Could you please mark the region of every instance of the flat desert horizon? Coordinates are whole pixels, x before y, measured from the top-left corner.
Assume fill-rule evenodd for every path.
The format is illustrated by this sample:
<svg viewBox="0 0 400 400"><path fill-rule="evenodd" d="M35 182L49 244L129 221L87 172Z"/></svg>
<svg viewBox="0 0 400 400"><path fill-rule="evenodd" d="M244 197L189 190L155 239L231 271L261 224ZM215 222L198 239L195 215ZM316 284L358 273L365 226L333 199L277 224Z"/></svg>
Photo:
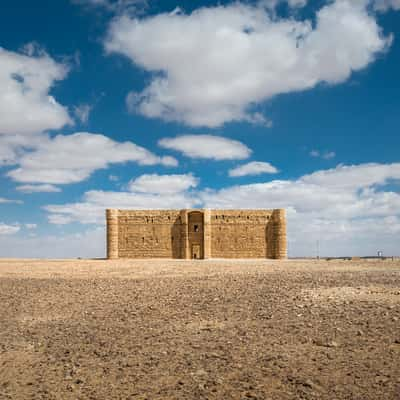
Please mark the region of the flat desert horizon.
<svg viewBox="0 0 400 400"><path fill-rule="evenodd" d="M0 399L301 399L400 399L400 260L285 260L136 260L60 260L0 259Z"/></svg>

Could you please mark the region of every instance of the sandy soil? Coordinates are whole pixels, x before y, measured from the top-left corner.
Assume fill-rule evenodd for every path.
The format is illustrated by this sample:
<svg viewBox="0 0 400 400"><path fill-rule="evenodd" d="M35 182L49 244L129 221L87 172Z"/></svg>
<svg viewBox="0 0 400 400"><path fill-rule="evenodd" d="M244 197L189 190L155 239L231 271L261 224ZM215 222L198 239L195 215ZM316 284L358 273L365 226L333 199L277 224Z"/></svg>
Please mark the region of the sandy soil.
<svg viewBox="0 0 400 400"><path fill-rule="evenodd" d="M0 399L245 399L400 399L400 261L252 261L248 260L178 261L146 260L124 261L56 261L0 260Z"/></svg>

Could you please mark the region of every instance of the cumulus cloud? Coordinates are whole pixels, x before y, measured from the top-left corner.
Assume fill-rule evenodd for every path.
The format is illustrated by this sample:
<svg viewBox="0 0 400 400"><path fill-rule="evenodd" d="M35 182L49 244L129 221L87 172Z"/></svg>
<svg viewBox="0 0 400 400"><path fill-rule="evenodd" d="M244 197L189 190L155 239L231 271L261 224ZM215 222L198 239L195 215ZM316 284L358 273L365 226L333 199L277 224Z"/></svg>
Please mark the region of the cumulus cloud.
<svg viewBox="0 0 400 400"><path fill-rule="evenodd" d="M0 235L11 235L15 234L20 230L20 226L16 224L14 225L8 225L0 222Z"/></svg>
<svg viewBox="0 0 400 400"><path fill-rule="evenodd" d="M49 136L46 131L59 129L68 124L72 124L67 108L58 103L50 92L55 83L65 78L68 72L67 65L57 62L35 44L29 44L19 53L13 52L0 48L0 166L18 166L6 174L17 182L40 184L46 185L21 185L18 190L28 192L44 191L49 192L60 191L53 185L79 182L87 178L97 169L105 168L114 163L135 162L141 165L152 165L177 166L177 160L172 157L159 157L142 147L130 142L120 143L101 135L81 132L70 135ZM90 106L84 104L74 109L75 114L84 124L89 117Z"/></svg>
<svg viewBox="0 0 400 400"><path fill-rule="evenodd" d="M0 242L0 254L4 257L29 258L48 258L69 259L72 257L105 257L105 232L103 227L95 227L79 233L67 234L69 233L60 233L52 235L37 235L28 237L21 235L13 235L3 236Z"/></svg>
<svg viewBox="0 0 400 400"><path fill-rule="evenodd" d="M199 179L190 174L179 174L167 175L149 174L145 174L129 182L128 187L129 191L134 192L146 193L161 194L171 194L185 191L194 188L198 185Z"/></svg>
<svg viewBox="0 0 400 400"><path fill-rule="evenodd" d="M20 136L13 136L9 135L5 136L0 135L0 166L12 165L16 163L18 158L18 154L21 153L22 146L23 146L26 139L22 140Z"/></svg>
<svg viewBox="0 0 400 400"><path fill-rule="evenodd" d="M258 175L266 173L271 174L277 173L278 169L269 163L267 162L260 162L254 161L237 167L229 170L229 177L240 177L250 175Z"/></svg>
<svg viewBox="0 0 400 400"><path fill-rule="evenodd" d="M36 192L40 191L53 192L60 190L50 184L62 184L78 182L88 178L95 169L106 168L110 164L132 161L142 165L150 165L161 164L167 166L177 166L177 161L172 157L159 157L147 150L131 142L119 143L104 136L82 132L71 135L61 135L51 138L45 131L58 129L72 122L67 110L50 95L50 91L55 82L64 79L69 69L65 64L58 63L36 45L30 44L20 53L11 52L0 48L0 85L2 89L0 95L0 166L18 165L18 167L8 172L8 176L18 182L45 184L36 186L28 185L19 186L18 190L28 192ZM90 106L82 105L74 109L75 115L84 123L88 121Z"/></svg>
<svg viewBox="0 0 400 400"><path fill-rule="evenodd" d="M68 72L68 66L63 63L58 63L34 43L29 43L19 52L12 52L0 47L0 85L1 89L0 98L0 166L16 164L23 153L28 149L32 149L43 140L44 131L60 128L68 124L72 124L67 108L58 103L50 93L56 82L64 79Z"/></svg>
<svg viewBox="0 0 400 400"><path fill-rule="evenodd" d="M251 150L244 144L236 140L230 139L224 137L211 135L182 135L177 137L167 138L163 138L158 141L159 146L180 152L186 156L192 158L199 158L219 160L226 160L243 159L248 158L251 154Z"/></svg>
<svg viewBox="0 0 400 400"><path fill-rule="evenodd" d="M277 180L264 183L233 186L216 191L205 190L200 196L207 207L229 208L242 207L258 208L266 206L276 208L286 208L295 210L297 214L330 219L347 219L376 216L389 216L399 214L400 198L399 193L388 191L379 191L379 186L384 185L391 180L398 181L400 172L400 163L394 164L364 164L353 166L339 166L333 169L318 171L312 174L303 176L296 180Z"/></svg>
<svg viewBox="0 0 400 400"><path fill-rule="evenodd" d="M374 0L374 9L382 12L388 11L390 9L396 10L400 10L400 0Z"/></svg>
<svg viewBox="0 0 400 400"><path fill-rule="evenodd" d="M0 204L13 203L18 204L22 204L22 201L20 200L9 199L1 197L0 198Z"/></svg>
<svg viewBox="0 0 400 400"><path fill-rule="evenodd" d="M307 0L261 0L259 3L260 5L265 7L269 9L275 9L279 4L283 3L287 3L287 5L291 8L299 8L303 7L307 4Z"/></svg>
<svg viewBox="0 0 400 400"><path fill-rule="evenodd" d="M109 175L108 180L109 178L109 181L113 182L117 182L119 181L119 177L115 175L111 175L113 174Z"/></svg>
<svg viewBox="0 0 400 400"><path fill-rule="evenodd" d="M313 184L326 187L335 188L352 189L356 190L377 185L384 185L388 183L392 180L396 181L400 181L400 164L398 163L387 164L371 163L350 166L340 165L333 169L318 171L300 178L300 181L309 184Z"/></svg>
<svg viewBox="0 0 400 400"><path fill-rule="evenodd" d="M135 162L141 165L152 165L161 164L167 166L177 166L177 161L172 157L159 157L146 149L131 142L117 142L103 135L84 132L80 132L70 135L58 135L53 138L46 138L34 151L25 153L19 160L19 167L8 172L7 175L17 182L22 182L52 184L66 184L79 182L88 178L95 170L106 168L111 164L116 163Z"/></svg>
<svg viewBox="0 0 400 400"><path fill-rule="evenodd" d="M217 127L230 121L259 121L259 114L254 114L254 106L279 94L310 89L321 83L338 84L347 80L353 72L365 68L390 45L391 38L384 37L374 15L369 13L366 0L336 0L327 4L318 11L314 23L310 20L296 20L292 17L284 19L273 16L263 7L236 2L225 6L202 7L187 15L180 10L141 18L122 15L112 21L104 45L107 52L121 54L127 57L138 66L153 74L149 85L140 92L131 92L127 98L128 108L148 117L181 122L191 126Z"/></svg>
<svg viewBox="0 0 400 400"><path fill-rule="evenodd" d="M321 158L327 160L328 160L332 159L336 157L336 153L332 151L328 151L322 152L318 150L311 150L309 154L310 154L311 157L317 158Z"/></svg>
<svg viewBox="0 0 400 400"><path fill-rule="evenodd" d="M16 187L16 190L25 193L38 193L43 192L52 193L61 192L61 190L59 187L49 184L44 184L34 185L29 184L25 185L21 185Z"/></svg>
<svg viewBox="0 0 400 400"><path fill-rule="evenodd" d="M333 169L318 171L295 180L275 181L265 183L233 186L217 191L205 190L201 196L205 207L228 208L286 208L288 212L288 231L291 255L315 255L313 246L318 239L326 244L324 255L334 255L365 254L368 248L373 256L377 247L385 248L387 252L398 253L395 243L400 240L400 196L397 192L378 190L390 181L398 182L400 175L400 163L393 164L364 164L352 166L339 166Z"/></svg>
<svg viewBox="0 0 400 400"><path fill-rule="evenodd" d="M163 209L192 208L200 205L201 203L199 199L189 192L163 193L127 192L97 191L89 191L84 194L82 202L59 205L48 205L43 208L50 213L49 220L51 223L62 224L73 222L105 224L105 209L109 208L128 209Z"/></svg>
<svg viewBox="0 0 400 400"><path fill-rule="evenodd" d="M289 255L295 256L315 255L315 244L318 239L321 244L321 255L375 255L377 250L382 250L387 254L400 254L398 246L400 238L400 196L398 192L384 190L384 185L390 182L398 183L400 176L400 163L392 164L365 164L350 166L342 166L305 175L295 180L276 180L264 183L231 186L220 190L183 190L178 193L116 192L88 191L81 202L61 205L46 205L50 218L63 218L69 222L105 224L105 208L145 209L150 208L186 208L197 207L220 208L286 208L288 212Z"/></svg>
<svg viewBox="0 0 400 400"><path fill-rule="evenodd" d="M28 223L26 224L25 225L26 229L33 230L31 229L35 229L37 228L37 224L33 223Z"/></svg>
<svg viewBox="0 0 400 400"><path fill-rule="evenodd" d="M0 47L0 85L2 89L0 95L0 135L28 135L42 132L51 129L58 129L67 124L72 123L67 108L58 103L49 93L56 82L64 79L68 72L68 67L62 63L58 63L43 51L30 45L26 54L8 51Z"/></svg>
<svg viewBox="0 0 400 400"><path fill-rule="evenodd" d="M109 12L116 13L120 13L135 12L139 9L144 8L147 4L147 0L71 0L73 4L80 5L89 8L101 8Z"/></svg>
<svg viewBox="0 0 400 400"><path fill-rule="evenodd" d="M93 107L91 105L87 104L81 104L79 105L74 107L73 109L75 117L83 124L87 124L89 120L90 113Z"/></svg>
<svg viewBox="0 0 400 400"><path fill-rule="evenodd" d="M17 164L22 155L27 151L34 149L38 146L46 139L47 135L38 133L39 134L21 135L17 134L3 135L0 134L0 166L8 166Z"/></svg>

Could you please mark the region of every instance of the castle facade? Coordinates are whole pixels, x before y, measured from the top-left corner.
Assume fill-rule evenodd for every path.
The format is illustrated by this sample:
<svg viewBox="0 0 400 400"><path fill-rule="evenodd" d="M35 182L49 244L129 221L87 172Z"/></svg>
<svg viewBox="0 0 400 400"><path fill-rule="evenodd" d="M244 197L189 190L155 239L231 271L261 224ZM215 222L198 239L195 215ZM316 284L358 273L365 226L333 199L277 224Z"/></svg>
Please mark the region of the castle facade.
<svg viewBox="0 0 400 400"><path fill-rule="evenodd" d="M268 210L223 210L201 209L166 210L126 210L108 209L106 213L107 227L107 258L111 259L126 258L167 258L190 259L225 258L262 258L283 259L287 257L286 227L285 209Z"/></svg>

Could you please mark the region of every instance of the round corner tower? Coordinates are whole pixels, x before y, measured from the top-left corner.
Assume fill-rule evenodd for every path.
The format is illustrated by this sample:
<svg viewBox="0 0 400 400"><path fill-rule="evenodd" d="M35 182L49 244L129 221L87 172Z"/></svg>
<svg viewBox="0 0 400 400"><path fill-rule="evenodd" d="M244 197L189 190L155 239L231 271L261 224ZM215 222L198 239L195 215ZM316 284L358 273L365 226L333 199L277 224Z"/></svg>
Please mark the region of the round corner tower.
<svg viewBox="0 0 400 400"><path fill-rule="evenodd" d="M107 235L107 259L118 259L119 256L118 251L118 215L119 213L117 209L106 209L106 217L107 225L106 229Z"/></svg>
<svg viewBox="0 0 400 400"><path fill-rule="evenodd" d="M287 259L287 248L286 225L286 209L274 209L273 212L274 234L274 249L273 253L275 259Z"/></svg>

